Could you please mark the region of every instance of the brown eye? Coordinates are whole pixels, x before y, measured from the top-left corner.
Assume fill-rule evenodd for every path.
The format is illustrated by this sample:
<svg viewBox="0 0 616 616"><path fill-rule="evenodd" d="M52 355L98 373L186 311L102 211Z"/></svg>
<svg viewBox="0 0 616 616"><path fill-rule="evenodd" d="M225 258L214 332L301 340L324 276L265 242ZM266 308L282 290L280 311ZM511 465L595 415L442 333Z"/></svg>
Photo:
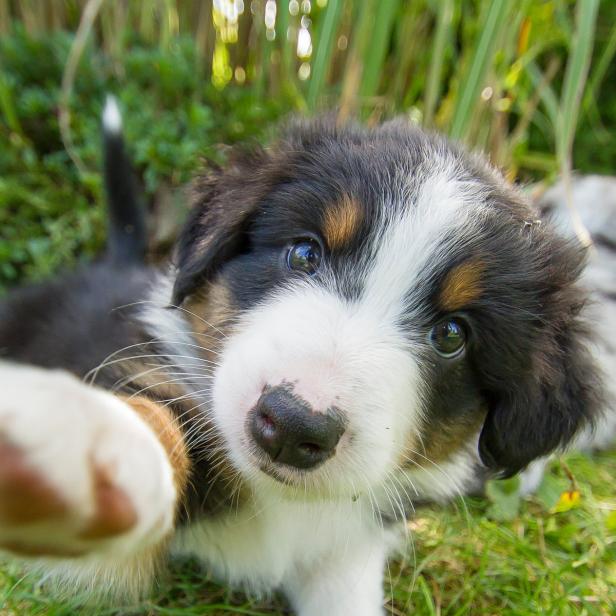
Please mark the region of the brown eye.
<svg viewBox="0 0 616 616"><path fill-rule="evenodd" d="M322 256L322 251L318 242L310 239L303 239L295 243L288 249L286 261L288 266L291 270L301 271L310 275L314 274L318 270Z"/></svg>
<svg viewBox="0 0 616 616"><path fill-rule="evenodd" d="M464 349L466 342L466 334L463 324L457 319L447 319L435 325L430 332L430 341L434 348L442 357L451 358L458 356Z"/></svg>

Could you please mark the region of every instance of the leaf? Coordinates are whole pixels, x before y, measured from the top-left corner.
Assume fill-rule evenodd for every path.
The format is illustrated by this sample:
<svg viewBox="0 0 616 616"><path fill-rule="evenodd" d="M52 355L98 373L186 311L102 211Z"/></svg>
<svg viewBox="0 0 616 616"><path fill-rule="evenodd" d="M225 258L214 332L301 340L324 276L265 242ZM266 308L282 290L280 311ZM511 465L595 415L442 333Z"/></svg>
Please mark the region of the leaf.
<svg viewBox="0 0 616 616"><path fill-rule="evenodd" d="M340 22L342 5L342 0L330 0L325 10L324 20L319 32L319 37L316 49L316 54L308 91L308 105L311 110L315 109L318 101L323 89L327 72L330 67L333 55L334 45Z"/></svg>
<svg viewBox="0 0 616 616"><path fill-rule="evenodd" d="M494 61L494 51L502 29L505 25L510 14L511 7L509 3L497 2L491 2L486 5L487 9L482 26L479 31L473 52L472 58L468 69L462 80L449 133L453 139L463 139L467 135L478 96L489 68Z"/></svg>
<svg viewBox="0 0 616 616"><path fill-rule="evenodd" d="M546 473L541 483L534 496L539 502L545 510L550 511L556 506L562 493L569 487L569 482L550 473Z"/></svg>
<svg viewBox="0 0 616 616"><path fill-rule="evenodd" d="M606 518L606 528L610 531L616 531L616 510L610 512Z"/></svg>
<svg viewBox="0 0 616 616"><path fill-rule="evenodd" d="M518 515L520 508L521 499L519 491L519 477L514 477L506 480L496 480L488 481L486 485L486 495L491 504L486 513L490 519L498 521L513 521Z"/></svg>

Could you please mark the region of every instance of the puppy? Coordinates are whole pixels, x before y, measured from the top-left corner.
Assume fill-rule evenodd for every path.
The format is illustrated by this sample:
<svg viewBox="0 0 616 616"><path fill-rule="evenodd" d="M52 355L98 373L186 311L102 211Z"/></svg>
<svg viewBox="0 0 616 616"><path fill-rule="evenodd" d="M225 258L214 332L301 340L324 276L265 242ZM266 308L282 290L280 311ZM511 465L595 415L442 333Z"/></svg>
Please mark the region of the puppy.
<svg viewBox="0 0 616 616"><path fill-rule="evenodd" d="M444 500L464 490L482 470L506 477L570 441L596 414L601 399L581 314L585 297L577 282L585 260L581 249L538 221L533 207L488 164L441 138L395 120L374 130L322 120L294 123L273 148L234 157L224 169L210 169L194 184L194 207L177 246L174 267L165 272L142 268L129 234L118 234L129 247L63 280L19 292L3 306L0 330L0 547L60 579L105 593L142 594L169 552L196 555L219 578L260 593L281 589L299 615L381 615L384 564L416 502ZM123 229L142 228L131 192L115 194L113 186L129 186L126 166L114 155L107 176L112 211L124 208ZM107 108L107 148L121 148L117 109Z"/></svg>

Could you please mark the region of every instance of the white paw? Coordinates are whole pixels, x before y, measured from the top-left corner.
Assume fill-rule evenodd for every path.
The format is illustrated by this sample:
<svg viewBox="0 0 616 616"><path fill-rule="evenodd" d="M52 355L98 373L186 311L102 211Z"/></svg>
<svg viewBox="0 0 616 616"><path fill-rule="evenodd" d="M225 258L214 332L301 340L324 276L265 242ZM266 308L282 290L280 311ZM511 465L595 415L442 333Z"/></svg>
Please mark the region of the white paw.
<svg viewBox="0 0 616 616"><path fill-rule="evenodd" d="M170 531L173 521L176 496L171 468L164 450L153 432L127 404L109 393L89 387L67 373L0 362L0 548L18 555L40 557L73 557L94 554L129 554L156 543Z"/></svg>

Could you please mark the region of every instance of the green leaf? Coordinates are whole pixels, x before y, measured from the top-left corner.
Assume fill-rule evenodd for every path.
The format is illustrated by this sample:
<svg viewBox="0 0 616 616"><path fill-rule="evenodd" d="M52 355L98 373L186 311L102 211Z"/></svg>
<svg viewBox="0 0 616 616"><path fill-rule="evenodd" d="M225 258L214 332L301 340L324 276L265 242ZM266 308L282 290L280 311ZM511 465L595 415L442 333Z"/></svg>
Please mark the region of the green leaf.
<svg viewBox="0 0 616 616"><path fill-rule="evenodd" d="M491 504L488 508L486 514L490 519L498 521L511 521L519 515L521 499L519 491L520 483L518 476L504 480L492 480L487 482L486 487L486 495Z"/></svg>
<svg viewBox="0 0 616 616"><path fill-rule="evenodd" d="M569 483L566 479L560 478L550 473L546 473L542 482L534 496L537 501L542 505L545 510L549 511L555 507L561 495L567 488Z"/></svg>
<svg viewBox="0 0 616 616"><path fill-rule="evenodd" d="M587 75L593 48L596 17L599 5L599 0L585 0L576 4L576 27L571 44L571 50L567 64L558 118L556 134L557 152L561 166L568 165L577 123L580 103Z"/></svg>
<svg viewBox="0 0 616 616"><path fill-rule="evenodd" d="M316 50L316 55L312 70L312 74L309 85L307 98L309 109L313 111L316 107L324 85L326 74L331 62L333 47L338 30L343 2L340 0L329 0L325 12L323 24L321 28L318 32L318 36Z"/></svg>
<svg viewBox="0 0 616 616"><path fill-rule="evenodd" d="M424 122L427 127L432 125L440 87L441 87L442 72L446 47L446 43L452 24L454 12L453 0L443 0L437 3L437 15L436 32L434 37L425 93L425 99Z"/></svg>
<svg viewBox="0 0 616 616"><path fill-rule="evenodd" d="M607 515L605 523L606 523L606 527L608 531L616 531L616 510L615 510L613 511L612 511Z"/></svg>
<svg viewBox="0 0 616 616"><path fill-rule="evenodd" d="M458 97L450 131L450 135L455 139L462 139L466 136L471 123L472 115L481 88L484 82L488 67L493 60L493 54L496 42L505 23L511 7L511 3L494 1L488 3L487 14L481 26L478 39L467 74L464 77Z"/></svg>

